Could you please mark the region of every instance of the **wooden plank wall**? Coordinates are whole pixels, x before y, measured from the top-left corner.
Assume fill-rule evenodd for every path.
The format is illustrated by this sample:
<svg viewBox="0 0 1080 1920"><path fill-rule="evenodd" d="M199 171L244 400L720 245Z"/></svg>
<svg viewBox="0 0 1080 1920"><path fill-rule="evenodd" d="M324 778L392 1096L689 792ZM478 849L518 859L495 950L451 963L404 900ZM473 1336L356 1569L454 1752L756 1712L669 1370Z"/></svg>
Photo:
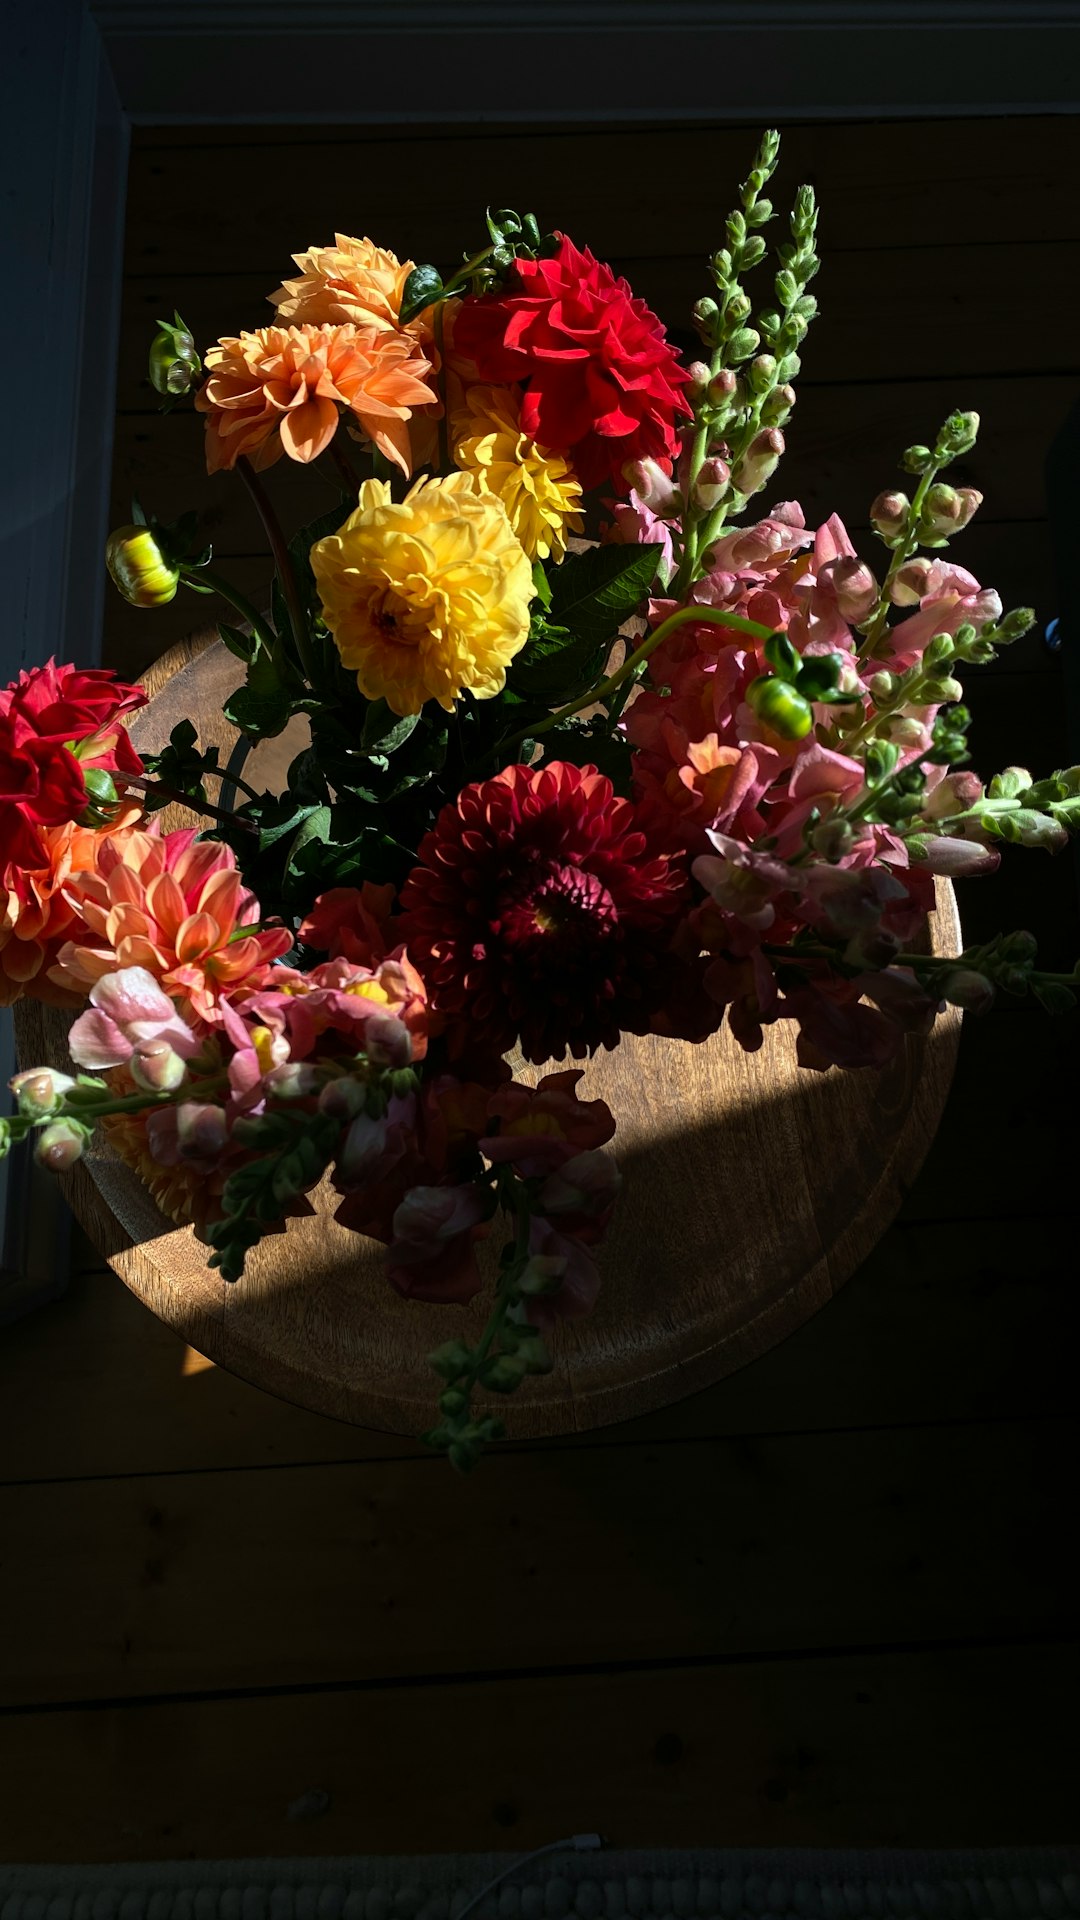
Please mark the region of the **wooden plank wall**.
<svg viewBox="0 0 1080 1920"><path fill-rule="evenodd" d="M154 1321L85 1248L66 1298L6 1332L0 1352L1 1858L126 1859L532 1847L567 1831L599 1828L617 1844L983 1844L1075 1840L1075 1733L1080 1665L1069 1563L1077 1463L1073 1384L1080 1317L1073 1252L1077 1026L1014 1010L965 1028L958 1078L941 1132L896 1224L838 1299L781 1347L709 1393L627 1426L494 1454L468 1483L408 1444L305 1415L211 1368ZM1041 458L1080 386L1080 362L1062 296L1077 268L1076 124L1030 121L789 129L782 181L814 180L823 200L822 322L810 342L783 492L860 525L900 446L931 433L950 406L978 406L985 433L964 474L988 503L957 556L1047 617L1055 610L1041 495ZM176 303L204 336L256 321L289 253L341 226L445 262L474 237L485 200L529 206L619 263L670 322L678 325L747 154L745 133L717 130L465 135L144 134L133 157L116 468L117 518L133 482L162 514L198 504L226 569L250 591L263 574L245 504L228 479L199 478L199 426L185 412L161 420L140 375L149 323ZM977 763L1065 757L1059 666L1036 635L975 689ZM1077 952L1070 866L1028 854L960 896L969 929L1022 917L1060 958ZM203 614L201 603L141 616L111 604L109 661L132 672ZM277 469L284 512L318 510L319 479ZM296 1817L312 1788L330 1797L321 1817Z"/></svg>

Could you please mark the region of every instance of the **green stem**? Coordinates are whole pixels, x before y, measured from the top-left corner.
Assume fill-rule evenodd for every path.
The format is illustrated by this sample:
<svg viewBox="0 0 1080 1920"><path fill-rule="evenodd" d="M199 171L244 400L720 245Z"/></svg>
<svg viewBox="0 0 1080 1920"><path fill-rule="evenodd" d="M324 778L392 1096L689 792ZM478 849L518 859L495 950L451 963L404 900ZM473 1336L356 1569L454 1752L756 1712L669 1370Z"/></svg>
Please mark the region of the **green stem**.
<svg viewBox="0 0 1080 1920"><path fill-rule="evenodd" d="M899 545L893 549L882 586L880 598L869 628L863 638L857 651L857 659L873 658L884 632L890 604L889 589L899 570L916 552L918 545L918 524L925 497L943 463L930 465L921 478L910 506L905 533Z"/></svg>
<svg viewBox="0 0 1080 1920"><path fill-rule="evenodd" d="M703 605L691 605L677 609L625 659L618 669L578 699L499 743L498 752L517 746L527 738L535 738L596 702L605 700L623 684L676 627L688 621L723 626L762 642L770 637L771 629L721 609Z"/></svg>
<svg viewBox="0 0 1080 1920"><path fill-rule="evenodd" d="M250 601L218 573L205 567L187 568L181 566L179 570L182 579L194 585L207 587L233 607L249 625L262 644L269 650L273 647L274 635L266 620L256 609Z"/></svg>
<svg viewBox="0 0 1080 1920"><path fill-rule="evenodd" d="M470 277L483 262L489 258L495 250L495 242L490 244L472 256L457 269L448 282L444 282L442 298L453 292Z"/></svg>
<svg viewBox="0 0 1080 1920"><path fill-rule="evenodd" d="M295 649L308 684L314 689L318 682L315 658L310 647L306 619L288 545L268 495L246 456L239 456L236 465L256 507L272 550L289 617Z"/></svg>
<svg viewBox="0 0 1080 1920"><path fill-rule="evenodd" d="M116 777L126 787L131 787L172 804L180 805L194 812L252 833L257 833L258 829L254 824L232 811L219 807L208 801L199 801L166 783L120 772Z"/></svg>

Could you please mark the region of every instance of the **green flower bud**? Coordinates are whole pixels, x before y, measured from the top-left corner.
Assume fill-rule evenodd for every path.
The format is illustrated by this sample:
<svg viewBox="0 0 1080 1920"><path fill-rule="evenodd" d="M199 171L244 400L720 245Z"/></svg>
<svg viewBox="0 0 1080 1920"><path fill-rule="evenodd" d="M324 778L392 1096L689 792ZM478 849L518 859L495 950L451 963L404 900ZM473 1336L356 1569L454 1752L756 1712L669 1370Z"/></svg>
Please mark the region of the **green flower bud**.
<svg viewBox="0 0 1080 1920"><path fill-rule="evenodd" d="M158 330L151 345L149 357L149 376L151 384L158 393L172 399L179 398L192 390L201 374L201 361L195 347L193 338L177 312L172 323L158 321Z"/></svg>
<svg viewBox="0 0 1080 1920"><path fill-rule="evenodd" d="M50 1123L38 1132L34 1150L34 1157L38 1164L48 1171L55 1173L66 1172L80 1159L91 1136L91 1128L68 1117Z"/></svg>
<svg viewBox="0 0 1080 1920"><path fill-rule="evenodd" d="M907 448L901 456L900 464L904 471L915 474L923 474L933 463L933 454L930 448L920 444L916 444Z"/></svg>
<svg viewBox="0 0 1080 1920"><path fill-rule="evenodd" d="M795 404L796 396L794 388L789 384L782 384L775 387L766 397L762 407L761 417L764 426L782 426L788 418ZM783 364L778 362L778 372Z"/></svg>
<svg viewBox="0 0 1080 1920"><path fill-rule="evenodd" d="M976 442L981 417L976 411L954 413L947 419L938 436L937 451L944 459L953 459L970 450Z"/></svg>
<svg viewBox="0 0 1080 1920"><path fill-rule="evenodd" d="M729 338L726 349L729 357L736 362L743 361L755 353L759 344L760 336L754 328L737 328Z"/></svg>
<svg viewBox="0 0 1080 1920"><path fill-rule="evenodd" d="M798 691L811 701L819 700L836 691L845 662L843 656L835 651L827 654L804 657L795 682Z"/></svg>
<svg viewBox="0 0 1080 1920"><path fill-rule="evenodd" d="M160 607L169 603L175 597L180 577L179 570L167 560L152 532L146 527L127 525L116 530L109 537L106 547L106 562L109 574L120 593L131 605L142 608Z"/></svg>
<svg viewBox="0 0 1080 1920"><path fill-rule="evenodd" d="M874 674L867 683L869 693L875 704L880 707L889 701L895 693L898 683L898 677L884 669Z"/></svg>
<svg viewBox="0 0 1080 1920"><path fill-rule="evenodd" d="M1036 624L1036 617L1033 609L1027 607L1012 610L1004 615L996 630L996 637L999 644L1010 644L1028 632Z"/></svg>
<svg viewBox="0 0 1080 1920"><path fill-rule="evenodd" d="M16 1075L8 1084L15 1095L19 1114L36 1120L56 1111L63 1103L64 1096L76 1083L70 1076L48 1066L24 1071Z"/></svg>
<svg viewBox="0 0 1080 1920"><path fill-rule="evenodd" d="M809 701L791 685L770 675L763 675L752 681L747 691L747 700L762 724L783 740L803 739L813 727L813 712Z"/></svg>
<svg viewBox="0 0 1080 1920"><path fill-rule="evenodd" d="M944 664L952 660L957 650L953 636L943 633L937 635L932 639L923 656L924 664L931 667Z"/></svg>
<svg viewBox="0 0 1080 1920"><path fill-rule="evenodd" d="M522 1382L527 1370L526 1363L516 1355L503 1355L485 1364L480 1373L481 1384L490 1391L505 1393L512 1392Z"/></svg>
<svg viewBox="0 0 1080 1920"><path fill-rule="evenodd" d="M756 356L747 370L747 377L751 390L758 394L764 394L774 385L777 363L775 357L767 352Z"/></svg>
<svg viewBox="0 0 1080 1920"><path fill-rule="evenodd" d="M919 690L919 704L936 705L959 701L963 694L963 688L960 682L950 677L936 677L931 675L924 679Z"/></svg>
<svg viewBox="0 0 1080 1920"><path fill-rule="evenodd" d="M719 311L718 303L708 295L697 301L692 310L692 322L699 335L707 344L712 342L715 326Z"/></svg>
<svg viewBox="0 0 1080 1920"><path fill-rule="evenodd" d="M453 1340L445 1343L428 1355L428 1363L436 1373L449 1381L455 1380L470 1367L472 1356L471 1351L461 1340Z"/></svg>

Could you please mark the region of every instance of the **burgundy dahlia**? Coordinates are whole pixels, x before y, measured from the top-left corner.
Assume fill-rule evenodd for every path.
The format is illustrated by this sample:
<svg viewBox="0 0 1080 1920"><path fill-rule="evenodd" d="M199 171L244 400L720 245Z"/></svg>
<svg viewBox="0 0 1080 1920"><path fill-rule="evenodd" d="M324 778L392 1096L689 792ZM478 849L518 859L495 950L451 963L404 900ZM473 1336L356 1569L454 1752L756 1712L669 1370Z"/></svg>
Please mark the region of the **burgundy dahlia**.
<svg viewBox="0 0 1080 1920"><path fill-rule="evenodd" d="M668 466L678 450L677 421L691 415L685 393L688 377L658 318L610 268L560 234L557 254L540 260L516 259L500 295L465 298L454 320L454 350L474 363L482 380L525 382L521 429L545 449L568 454L586 489L612 478L618 486L624 464L652 456Z"/></svg>
<svg viewBox="0 0 1080 1920"><path fill-rule="evenodd" d="M446 1017L451 1051L507 1051L519 1037L525 1057L537 1063L569 1052L576 1058L617 1043L620 1030L647 1032L674 976L667 949L685 899L686 875L669 855L648 857L634 809L595 768L556 762L540 770L513 765L490 781L465 787L426 836L401 896L400 936L425 980L434 1010Z"/></svg>

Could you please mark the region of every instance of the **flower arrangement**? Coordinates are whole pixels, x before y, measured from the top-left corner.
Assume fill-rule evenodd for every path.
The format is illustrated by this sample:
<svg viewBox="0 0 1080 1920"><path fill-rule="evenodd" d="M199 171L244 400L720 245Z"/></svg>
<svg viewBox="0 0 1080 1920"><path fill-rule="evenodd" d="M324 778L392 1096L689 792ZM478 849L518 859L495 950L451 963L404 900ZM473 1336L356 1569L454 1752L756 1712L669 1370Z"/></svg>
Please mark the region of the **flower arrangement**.
<svg viewBox="0 0 1080 1920"><path fill-rule="evenodd" d="M386 1242L391 1285L417 1299L465 1302L482 1287L477 1246L510 1216L486 1329L475 1347L452 1338L431 1357L441 1383L430 1443L466 1469L500 1428L472 1402L547 1369L553 1320L589 1311L599 1285L595 1254L618 1193L611 1112L581 1092L581 1061L630 1032L700 1043L726 1024L747 1050L777 1021L792 1021L806 1069L877 1067L947 1004L982 1011L1001 990L1068 1007L1080 976L1039 972L1031 936L1017 931L949 960L921 950L935 877L990 871L1003 841L1056 849L1080 820L1080 767L1038 779L1014 766L985 783L969 767L961 676L1032 625L945 553L981 498L941 476L975 444L977 416L959 411L901 460L912 490L879 493L869 516L888 560L875 572L835 515L811 529L795 502L752 503L774 481L814 303L816 201L800 187L761 311L743 283L765 260L779 138L765 135L693 315L701 356L685 365L655 315L587 249L508 210L488 211L488 241L448 277L347 234L295 256L298 272L270 295L274 321L198 352L179 315L158 330L149 367L166 406L190 396L204 420L207 470L239 475L259 507L275 566L266 606L250 605L195 547L195 516L165 527L139 510L107 543L110 575L129 602L152 608L184 589L220 594L240 618L219 631L244 673L225 716L252 743L305 716L312 735L281 792L263 793L222 769L183 722L156 754L139 758L124 725L145 695L108 674L48 663L0 693L0 999L30 995L73 1009L70 1074L45 1066L20 1073L0 1149L31 1134L46 1167L69 1168L99 1129L175 1221L191 1221L226 1280L240 1282L249 1248L284 1226L329 1175L344 1225ZM341 493L334 512L287 537L263 477L279 460L330 463ZM164 833L155 814L178 797L210 824ZM513 1050L546 1070L535 1087L513 1076Z"/></svg>

